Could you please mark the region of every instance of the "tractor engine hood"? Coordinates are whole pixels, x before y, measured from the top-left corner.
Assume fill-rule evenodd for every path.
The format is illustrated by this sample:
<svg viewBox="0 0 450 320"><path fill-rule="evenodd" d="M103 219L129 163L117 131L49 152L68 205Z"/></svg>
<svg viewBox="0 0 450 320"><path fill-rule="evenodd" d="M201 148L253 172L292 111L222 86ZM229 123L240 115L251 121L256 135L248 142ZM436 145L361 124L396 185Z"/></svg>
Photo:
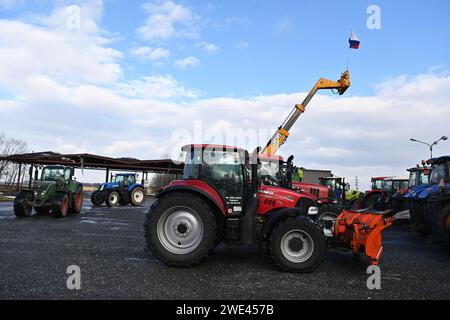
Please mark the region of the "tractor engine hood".
<svg viewBox="0 0 450 320"><path fill-rule="evenodd" d="M101 185L100 190L109 189L119 188L120 186L121 185L117 182L108 182L110 183L105 183Z"/></svg>
<svg viewBox="0 0 450 320"><path fill-rule="evenodd" d="M33 190L35 200L42 200L46 199L49 195L53 194L56 189L56 182L52 181L37 181L39 182L35 182Z"/></svg>

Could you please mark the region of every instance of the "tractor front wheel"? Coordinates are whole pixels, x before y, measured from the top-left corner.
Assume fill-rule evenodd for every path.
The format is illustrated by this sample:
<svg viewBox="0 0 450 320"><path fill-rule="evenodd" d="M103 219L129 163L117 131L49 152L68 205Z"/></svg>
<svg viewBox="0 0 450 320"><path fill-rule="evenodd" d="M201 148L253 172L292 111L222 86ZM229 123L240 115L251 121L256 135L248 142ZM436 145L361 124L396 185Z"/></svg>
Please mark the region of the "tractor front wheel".
<svg viewBox="0 0 450 320"><path fill-rule="evenodd" d="M53 200L52 209L52 216L55 218L64 218L67 216L69 209L69 198L67 194L63 193L59 194L56 194Z"/></svg>
<svg viewBox="0 0 450 320"><path fill-rule="evenodd" d="M279 223L269 238L268 246L270 255L278 267L285 271L300 273L306 273L311 272L318 268L324 259L326 248L326 241L322 232L311 219L302 217L288 219Z"/></svg>
<svg viewBox="0 0 450 320"><path fill-rule="evenodd" d="M131 202L133 205L134 206L142 206L142 203L143 205L145 198L144 191L142 188L136 187L138 188L133 189L131 193Z"/></svg>
<svg viewBox="0 0 450 320"><path fill-rule="evenodd" d="M14 214L18 217L20 218L25 217L31 217L33 208L30 203L31 194L28 192L20 192L16 197L14 203Z"/></svg>
<svg viewBox="0 0 450 320"><path fill-rule="evenodd" d="M119 205L120 197L119 193L116 191L112 190L108 190L106 193L105 200L107 206L110 207L115 207Z"/></svg>
<svg viewBox="0 0 450 320"><path fill-rule="evenodd" d="M105 196L103 192L104 191L96 190L98 191L94 191L91 195L91 201L94 206L101 206L105 201Z"/></svg>
<svg viewBox="0 0 450 320"><path fill-rule="evenodd" d="M152 206L147 216L145 226L145 235L148 247L151 252L163 262L170 266L179 267L191 267L199 264L207 258L216 245L217 233L217 224L211 209L205 201L191 194L175 193L159 198Z"/></svg>

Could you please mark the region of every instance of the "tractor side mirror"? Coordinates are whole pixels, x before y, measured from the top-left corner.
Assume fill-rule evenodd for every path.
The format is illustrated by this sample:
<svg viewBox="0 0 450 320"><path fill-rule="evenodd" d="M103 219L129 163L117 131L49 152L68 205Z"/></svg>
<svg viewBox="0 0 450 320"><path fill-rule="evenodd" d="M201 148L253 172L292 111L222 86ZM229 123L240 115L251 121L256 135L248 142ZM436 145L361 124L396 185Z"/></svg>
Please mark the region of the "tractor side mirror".
<svg viewBox="0 0 450 320"><path fill-rule="evenodd" d="M73 177L75 176L75 170L76 169L72 168L70 170L70 176Z"/></svg>

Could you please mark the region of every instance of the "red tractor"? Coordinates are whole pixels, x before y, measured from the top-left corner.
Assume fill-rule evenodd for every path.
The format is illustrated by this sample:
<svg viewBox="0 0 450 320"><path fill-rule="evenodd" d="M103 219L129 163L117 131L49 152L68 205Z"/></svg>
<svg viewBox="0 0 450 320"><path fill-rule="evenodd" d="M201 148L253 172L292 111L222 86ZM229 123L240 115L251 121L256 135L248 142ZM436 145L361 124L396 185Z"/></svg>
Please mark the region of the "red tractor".
<svg viewBox="0 0 450 320"><path fill-rule="evenodd" d="M400 191L405 191L408 189L409 179L401 177L377 177L372 179L372 190L366 192L362 200L362 208L373 208L378 203L384 202L387 198Z"/></svg>
<svg viewBox="0 0 450 320"><path fill-rule="evenodd" d="M344 212L336 219L328 221L329 225L325 226L315 222L309 217L317 215L317 208L311 206L313 199L308 193L301 193L290 188L274 185L262 185L262 166L258 148L250 157L248 152L237 147L197 145L188 145L182 149L187 154L185 164L183 179L172 183L158 192L156 200L147 214L145 226L145 235L148 247L155 256L170 266L179 267L192 267L204 261L221 241L234 246L265 244L272 259L283 270L295 272L310 272L319 266L324 258L327 245L345 247L350 249L356 254L362 251L368 255L372 264L377 264L382 251L381 242L381 231L392 223L391 213L357 212ZM289 180L291 165L287 165L285 176Z"/></svg>

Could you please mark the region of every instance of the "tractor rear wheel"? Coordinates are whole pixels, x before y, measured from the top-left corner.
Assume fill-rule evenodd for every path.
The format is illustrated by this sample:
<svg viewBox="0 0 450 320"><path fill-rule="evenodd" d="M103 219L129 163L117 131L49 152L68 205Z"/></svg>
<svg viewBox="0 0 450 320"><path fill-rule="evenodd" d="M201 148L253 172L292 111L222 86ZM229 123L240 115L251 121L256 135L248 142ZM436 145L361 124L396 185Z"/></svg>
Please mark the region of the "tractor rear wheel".
<svg viewBox="0 0 450 320"><path fill-rule="evenodd" d="M297 217L285 220L279 223L269 238L268 246L270 255L278 267L285 271L300 273L306 273L311 272L318 268L324 259L326 248L326 242L323 233L311 219L303 217Z"/></svg>
<svg viewBox="0 0 450 320"><path fill-rule="evenodd" d="M431 230L431 233L434 239L439 242L445 242L450 243L450 205L443 206L441 205L435 205L429 214L431 216L429 217Z"/></svg>
<svg viewBox="0 0 450 320"><path fill-rule="evenodd" d="M365 208L373 209L376 203L377 203L382 199L382 195L380 194L372 194L363 199L362 205L364 209Z"/></svg>
<svg viewBox="0 0 450 320"><path fill-rule="evenodd" d="M54 218L63 218L67 216L69 209L69 198L67 194L65 193L55 194L53 201L51 213Z"/></svg>
<svg viewBox="0 0 450 320"><path fill-rule="evenodd" d="M120 196L118 192L114 190L107 190L106 193L105 198L106 205L109 207L115 207L119 205L120 197Z"/></svg>
<svg viewBox="0 0 450 320"><path fill-rule="evenodd" d="M94 191L91 195L91 201L94 206L101 206L105 201L105 196L103 192L104 191L96 190L98 191Z"/></svg>
<svg viewBox="0 0 450 320"><path fill-rule="evenodd" d="M205 260L216 246L217 232L217 224L212 210L206 202L200 198L191 194L175 193L159 198L152 206L147 216L145 226L145 235L148 247L151 252L162 261L170 266L179 267L191 267L199 264Z"/></svg>
<svg viewBox="0 0 450 320"><path fill-rule="evenodd" d="M80 186L77 190L75 194L72 195L72 205L70 209L70 212L76 214L80 214L82 209L83 199L83 188Z"/></svg>
<svg viewBox="0 0 450 320"><path fill-rule="evenodd" d="M32 214L32 210L33 208L30 203L31 194L28 192L20 192L16 197L14 203L14 214L18 217L30 217Z"/></svg>
<svg viewBox="0 0 450 320"><path fill-rule="evenodd" d="M143 205L145 199L144 190L143 188L138 187L134 189L133 189L131 193L131 202L133 205L134 206L142 206L142 203Z"/></svg>

